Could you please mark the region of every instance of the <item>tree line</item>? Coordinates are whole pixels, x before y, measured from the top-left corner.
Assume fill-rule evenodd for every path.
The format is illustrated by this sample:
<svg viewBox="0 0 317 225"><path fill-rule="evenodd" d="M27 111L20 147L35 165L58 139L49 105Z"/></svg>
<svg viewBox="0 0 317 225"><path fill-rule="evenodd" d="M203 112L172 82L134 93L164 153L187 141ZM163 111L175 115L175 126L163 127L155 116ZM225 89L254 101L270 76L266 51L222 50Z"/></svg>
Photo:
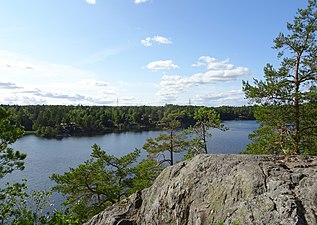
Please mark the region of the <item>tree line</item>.
<svg viewBox="0 0 317 225"><path fill-rule="evenodd" d="M55 209L48 209L52 202L49 198L51 192L37 191L28 194L25 180L19 183L7 184L5 188L0 188L0 224L81 224L94 215L100 212L106 207L118 202L134 193L150 186L155 179L166 166L173 165L176 161L174 157L176 153L185 152L183 159L187 159L199 154L208 153L207 144L207 137L212 135L210 128L219 129L225 131L224 125L220 119L220 115L213 109L206 107L198 107L194 112L195 123L186 129L183 125L187 115L185 110L168 114L159 121L162 128L161 134L156 138L148 138L142 148L148 153L146 158L140 159L141 149L137 149L121 157L110 155L98 145L93 145L90 159L75 168L71 168L63 174L52 174L50 178L57 184L51 190L60 193L66 197L65 208L59 211ZM23 134L23 130L17 119L16 115L10 111L0 107L0 147L0 179L15 170L23 170L25 155L10 148L10 144L14 142Z"/></svg>
<svg viewBox="0 0 317 225"><path fill-rule="evenodd" d="M49 195L43 192L27 193L25 182L9 184L0 189L0 224L80 224L96 213L100 212L105 207L119 201L127 196L151 185L156 177L164 167L175 163L174 154L178 152L185 152L184 159L203 153L208 153L206 142L212 128L226 130L221 120L230 115L235 108L226 107L213 109L205 107L167 105L163 107L117 107L51 106L5 106L7 110L0 106L0 179L4 179L6 175L15 170L23 170L26 155L12 149L10 145L23 135L21 124L27 129L34 131L48 127L53 129L60 124L69 125L75 129L107 127L123 128L127 125L134 125L148 127L151 123L155 127L159 126L162 130L161 134L156 138L149 138L142 148L148 152L148 156L139 163L140 149L136 149L132 152L122 157L117 157L109 155L97 145L92 146L91 158L84 163L62 174L54 174L50 177L56 184L53 189L61 193L67 197L65 210L60 211L54 210L46 214L40 214L48 203L45 197ZM253 84L243 81L243 89L247 98L257 105L254 109L254 116L260 124L260 128L250 135L252 142L243 153L252 154L275 154L280 155L317 154L317 42L316 38L317 28L317 0L308 0L308 5L306 9L299 9L293 23L288 23L287 27L289 34L281 34L274 40L276 49L280 50L279 55L284 57L278 70L271 65L267 65L264 70L265 75L264 80L254 80ZM250 114L243 114L242 111L252 112L253 107L241 107L236 115L238 119ZM35 203L33 209L30 201Z"/></svg>
<svg viewBox="0 0 317 225"><path fill-rule="evenodd" d="M194 112L200 107L196 106L182 106L176 105L154 106L121 106L117 107L105 106L76 106L42 105L14 106L4 105L3 107L10 110L16 115L17 119L26 132L32 132L40 136L47 137L61 137L69 135L80 135L118 131L153 129L162 129L160 121L169 114L182 111L183 113L181 124L183 128L195 124ZM220 120L250 119L254 119L253 112L253 107L249 106L233 107L227 106L213 108L220 114Z"/></svg>

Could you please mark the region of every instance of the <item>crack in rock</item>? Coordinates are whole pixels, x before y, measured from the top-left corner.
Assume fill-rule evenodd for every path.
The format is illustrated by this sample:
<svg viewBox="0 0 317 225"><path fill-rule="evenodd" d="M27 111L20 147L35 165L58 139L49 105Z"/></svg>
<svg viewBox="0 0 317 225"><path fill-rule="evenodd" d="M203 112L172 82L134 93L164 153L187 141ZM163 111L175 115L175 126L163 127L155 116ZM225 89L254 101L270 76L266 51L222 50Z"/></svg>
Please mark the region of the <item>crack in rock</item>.
<svg viewBox="0 0 317 225"><path fill-rule="evenodd" d="M317 225L317 172L316 168L317 162L317 157L299 157L289 160L284 157L282 163L280 156L226 155L200 155L189 160L165 169L151 187L131 196L121 203L110 207L91 219L86 225L175 225L216 225L223 221L228 225L232 225L234 220L244 225L263 224L296 225Z"/></svg>

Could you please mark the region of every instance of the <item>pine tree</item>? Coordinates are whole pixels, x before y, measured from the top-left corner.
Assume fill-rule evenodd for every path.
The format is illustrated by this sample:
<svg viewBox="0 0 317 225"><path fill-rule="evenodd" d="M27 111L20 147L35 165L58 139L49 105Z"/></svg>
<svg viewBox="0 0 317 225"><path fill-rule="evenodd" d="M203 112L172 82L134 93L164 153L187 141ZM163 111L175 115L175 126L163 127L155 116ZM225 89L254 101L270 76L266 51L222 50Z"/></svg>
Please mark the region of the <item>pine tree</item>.
<svg viewBox="0 0 317 225"><path fill-rule="evenodd" d="M132 152L121 157L118 157L108 154L95 144L92 148L91 159L78 166L77 168L70 168L70 171L63 174L53 174L50 178L57 183L52 189L68 197L64 204L70 206L71 211L80 221L84 221L96 214L102 211L105 207L115 203L135 192L141 190L150 186L161 170L156 164L156 161L152 160L144 160L135 166L141 151L136 149Z"/></svg>
<svg viewBox="0 0 317 225"><path fill-rule="evenodd" d="M189 151L187 157L190 157L199 154L203 153L207 154L208 153L207 144L207 138L212 136L210 128L214 128L218 129L222 131L226 131L227 130L220 119L220 114L218 113L213 109L212 109L205 107L201 107L194 113L194 118L196 121L195 125L187 129L186 133L194 136L191 142L191 148L189 148Z"/></svg>
<svg viewBox="0 0 317 225"><path fill-rule="evenodd" d="M269 64L264 68L265 80L263 81L255 79L253 86L247 82L243 81L243 89L247 98L258 105L255 111L255 116L257 120L261 122L260 129L255 132L251 137L254 141L247 149L246 153L279 153L284 152L290 154L310 153L317 154L317 142L316 138L317 130L317 86L317 47L316 42L317 20L317 0L309 0L307 9L299 9L293 23L287 23L288 34L280 33L274 41L275 45L274 48L278 50L278 56L281 60L280 68L276 69Z"/></svg>
<svg viewBox="0 0 317 225"><path fill-rule="evenodd" d="M0 108L0 179L4 179L7 174L9 174L15 170L24 170L24 161L26 155L14 150L9 146L12 144L20 137L23 135L23 131L19 125L15 121L12 114L8 111L1 107ZM4 223L16 216L19 212L16 208L17 200L20 196L24 196L25 183L16 183L14 184L7 184L5 188L0 188L0 223Z"/></svg>
<svg viewBox="0 0 317 225"><path fill-rule="evenodd" d="M185 114L182 112L178 113L171 113L161 119L161 124L166 132L162 133L156 138L148 138L146 143L144 144L143 148L149 153L152 158L156 158L159 162L160 165L167 162L170 166L174 164L174 154L184 151L186 148L186 143L184 139L184 134L180 132L182 125L181 120ZM168 156L166 157L165 153L167 153Z"/></svg>

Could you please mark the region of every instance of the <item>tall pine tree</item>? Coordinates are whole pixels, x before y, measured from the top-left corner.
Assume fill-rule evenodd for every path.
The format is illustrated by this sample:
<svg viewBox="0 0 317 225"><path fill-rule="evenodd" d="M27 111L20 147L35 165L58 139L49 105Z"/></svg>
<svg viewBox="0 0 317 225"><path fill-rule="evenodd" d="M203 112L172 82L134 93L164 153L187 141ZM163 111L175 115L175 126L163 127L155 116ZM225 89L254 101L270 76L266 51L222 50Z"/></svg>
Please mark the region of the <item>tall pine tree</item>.
<svg viewBox="0 0 317 225"><path fill-rule="evenodd" d="M255 117L261 124L259 129L251 137L254 142L248 146L247 153L281 153L282 151L288 154L299 154L303 153L316 154L317 150L317 70L317 48L316 41L317 19L317 0L309 0L308 5L306 9L299 9L292 23L287 24L288 34L280 33L274 41L275 44L274 48L278 50L278 55L281 60L280 68L276 69L269 63L264 69L265 77L265 81L254 79L254 86L247 82L243 81L243 89L247 98L258 105L255 111Z"/></svg>

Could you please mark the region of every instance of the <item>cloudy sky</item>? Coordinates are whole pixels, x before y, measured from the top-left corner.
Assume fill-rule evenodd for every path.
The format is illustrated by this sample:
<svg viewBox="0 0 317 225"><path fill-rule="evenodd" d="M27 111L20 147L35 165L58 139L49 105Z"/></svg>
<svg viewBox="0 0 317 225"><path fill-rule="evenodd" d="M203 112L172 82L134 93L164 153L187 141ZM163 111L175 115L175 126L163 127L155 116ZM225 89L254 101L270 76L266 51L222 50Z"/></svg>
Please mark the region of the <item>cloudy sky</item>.
<svg viewBox="0 0 317 225"><path fill-rule="evenodd" d="M273 48L272 40L281 32L286 32L286 23L292 20L298 8L305 8L306 2L297 0L132 0L0 0L0 104L27 104L118 105L144 105L187 104L212 106L227 105L242 105L247 103L241 90L242 80L250 80L263 77L263 68L268 62L278 66L277 53Z"/></svg>

